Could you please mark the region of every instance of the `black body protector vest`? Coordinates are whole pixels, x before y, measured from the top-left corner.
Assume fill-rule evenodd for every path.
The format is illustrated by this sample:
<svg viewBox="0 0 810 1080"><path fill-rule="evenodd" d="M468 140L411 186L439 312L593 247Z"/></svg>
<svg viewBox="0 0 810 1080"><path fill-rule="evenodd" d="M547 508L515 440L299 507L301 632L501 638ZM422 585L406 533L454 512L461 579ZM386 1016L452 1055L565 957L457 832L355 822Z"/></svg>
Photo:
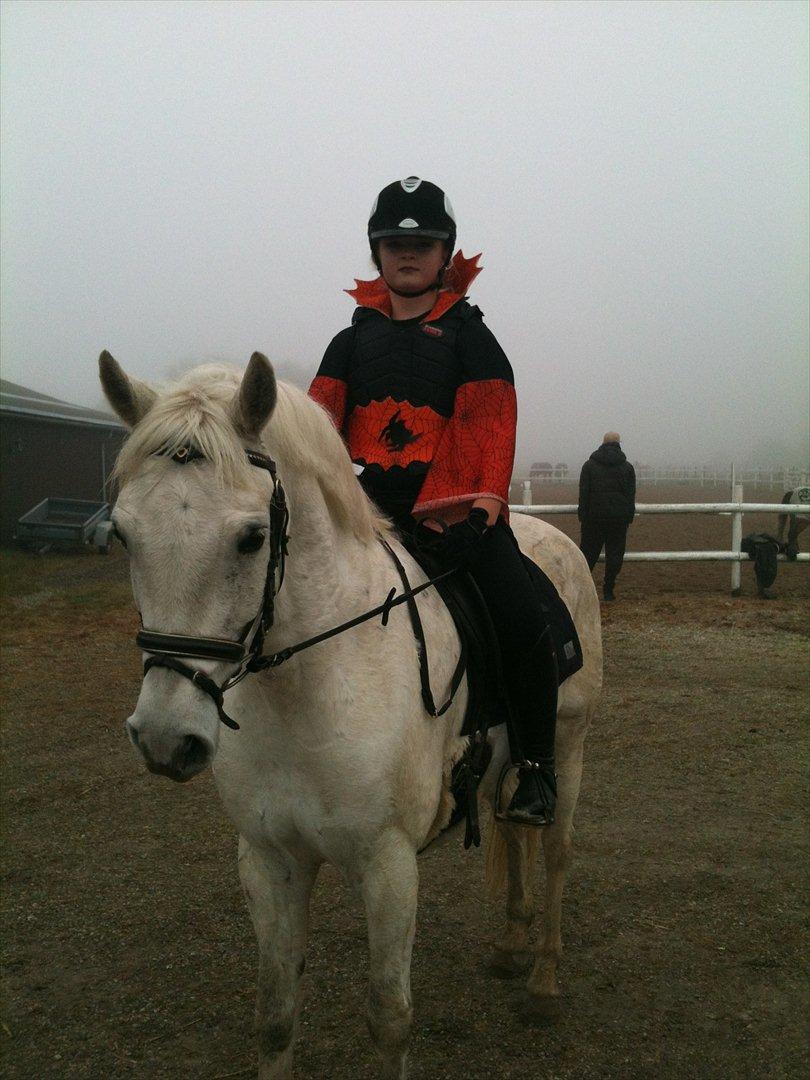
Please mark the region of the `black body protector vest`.
<svg viewBox="0 0 810 1080"><path fill-rule="evenodd" d="M352 447L354 461L365 466L360 481L368 495L387 513L400 523L408 516L418 496L443 427L453 414L456 392L462 381L463 362L459 339L463 325L471 319L483 317L479 308L462 299L436 320L425 324L419 318L396 322L373 309L357 308L353 316L353 343L348 368L346 414L353 426ZM390 462L380 448L392 450ZM425 433L426 419L430 421L430 433ZM407 457L405 466L394 459Z"/></svg>

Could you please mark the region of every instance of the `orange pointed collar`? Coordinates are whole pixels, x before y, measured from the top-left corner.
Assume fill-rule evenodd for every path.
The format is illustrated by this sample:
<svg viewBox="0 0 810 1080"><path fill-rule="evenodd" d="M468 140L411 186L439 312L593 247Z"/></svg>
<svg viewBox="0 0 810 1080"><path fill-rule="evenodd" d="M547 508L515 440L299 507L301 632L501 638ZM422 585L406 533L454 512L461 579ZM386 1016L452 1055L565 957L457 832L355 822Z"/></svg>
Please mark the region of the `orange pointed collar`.
<svg viewBox="0 0 810 1080"><path fill-rule="evenodd" d="M445 274L444 285L432 310L423 318L422 322L430 322L436 320L467 294L467 290L483 267L477 266L481 253L468 259L464 257L462 252L458 251L453 258ZM373 280L355 279L356 288L352 290L345 290L355 301L358 306L376 309L388 317L392 317L390 292L381 276Z"/></svg>

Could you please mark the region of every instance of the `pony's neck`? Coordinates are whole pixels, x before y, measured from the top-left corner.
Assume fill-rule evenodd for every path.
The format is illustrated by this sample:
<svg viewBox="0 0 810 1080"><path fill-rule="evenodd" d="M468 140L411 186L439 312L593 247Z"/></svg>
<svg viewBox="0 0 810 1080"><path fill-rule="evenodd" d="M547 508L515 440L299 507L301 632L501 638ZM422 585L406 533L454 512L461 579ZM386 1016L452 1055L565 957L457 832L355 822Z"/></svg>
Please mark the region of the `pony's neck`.
<svg viewBox="0 0 810 1080"><path fill-rule="evenodd" d="M299 639L319 632L358 612L358 596L366 594L366 587L377 575L375 568L384 552L377 540L363 542L333 519L317 479L311 476L296 476L283 473L280 467L280 475L287 491L290 510L289 541L283 586L278 595L276 608L277 618L267 645L270 650L292 644L292 637Z"/></svg>

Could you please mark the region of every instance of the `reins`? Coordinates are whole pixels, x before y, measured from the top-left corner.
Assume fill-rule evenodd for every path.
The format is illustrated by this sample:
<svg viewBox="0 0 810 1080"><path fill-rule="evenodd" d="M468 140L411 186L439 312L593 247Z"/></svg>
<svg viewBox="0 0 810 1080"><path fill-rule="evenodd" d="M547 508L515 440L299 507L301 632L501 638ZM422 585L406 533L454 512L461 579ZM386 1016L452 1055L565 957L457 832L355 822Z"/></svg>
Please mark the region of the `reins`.
<svg viewBox="0 0 810 1080"><path fill-rule="evenodd" d="M430 686L426 644L423 627L414 597L457 572L455 566L411 589L403 564L385 539L382 544L396 566L404 591L398 595L394 586L383 603L329 630L270 654L262 655L264 638L274 622L275 598L283 582L289 536L287 530L289 515L284 490L278 478L274 460L256 451L245 450L249 463L270 472L273 482L270 510L269 546L270 553L261 606L255 618L244 627L239 639L199 638L161 633L142 628L136 635L136 643L143 651L152 654L144 661L144 677L152 667L164 667L188 679L214 701L220 720L231 729L238 730L239 726L224 710L224 694L249 674L277 667L299 653L380 615L382 626L387 626L391 610L403 603L407 604L418 647L422 699L430 716L440 717L451 705L466 669L466 653L463 643L460 656L451 680L449 697L442 707L437 710ZM238 663L237 671L220 686L203 672L183 663L178 657L219 660ZM205 456L194 446L183 446L172 454L172 460L182 465Z"/></svg>
<svg viewBox="0 0 810 1080"><path fill-rule="evenodd" d="M248 666L248 671L258 671L279 666L296 654L380 615L382 625L386 627L391 609L407 602L412 624L418 645L423 700L428 713L435 717L441 716L450 706L466 669L466 653L462 644L461 654L452 678L449 698L440 709L436 708L429 682L426 645L423 628L414 597L457 572L455 567L415 587L410 587L403 565L387 541L380 541L394 562L405 588L404 592L397 595L396 588L392 588L384 602L372 609L329 630L272 654L255 658Z"/></svg>

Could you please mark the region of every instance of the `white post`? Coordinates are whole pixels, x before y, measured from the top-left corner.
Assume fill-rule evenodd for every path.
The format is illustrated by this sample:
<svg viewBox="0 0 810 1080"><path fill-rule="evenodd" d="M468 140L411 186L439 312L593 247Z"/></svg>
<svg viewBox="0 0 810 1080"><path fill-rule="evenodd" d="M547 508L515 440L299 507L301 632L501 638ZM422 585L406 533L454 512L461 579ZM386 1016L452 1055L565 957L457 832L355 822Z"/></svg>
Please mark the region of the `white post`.
<svg viewBox="0 0 810 1080"><path fill-rule="evenodd" d="M523 505L532 505L532 495L531 480L523 480Z"/></svg>
<svg viewBox="0 0 810 1080"><path fill-rule="evenodd" d="M733 513L732 520L732 537L731 548L735 553L739 553L741 549L742 531L742 511ZM732 596L739 596L741 591L741 562L736 560L732 562L731 579L731 590ZM743 503L743 485L735 483L732 486L732 502Z"/></svg>

